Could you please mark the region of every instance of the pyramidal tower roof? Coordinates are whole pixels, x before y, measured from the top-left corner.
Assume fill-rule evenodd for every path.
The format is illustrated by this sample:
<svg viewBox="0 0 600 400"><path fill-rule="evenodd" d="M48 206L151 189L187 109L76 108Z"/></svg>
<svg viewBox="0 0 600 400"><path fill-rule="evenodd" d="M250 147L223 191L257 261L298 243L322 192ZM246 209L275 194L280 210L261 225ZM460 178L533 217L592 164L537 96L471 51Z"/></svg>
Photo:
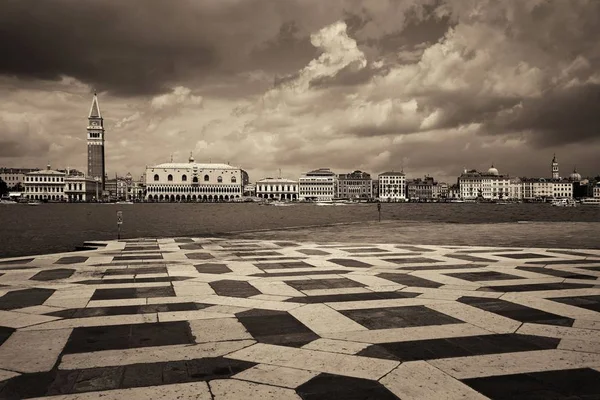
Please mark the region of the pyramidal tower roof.
<svg viewBox="0 0 600 400"><path fill-rule="evenodd" d="M89 116L88 118L101 118L100 108L99 108L97 95L95 91L93 98Z"/></svg>

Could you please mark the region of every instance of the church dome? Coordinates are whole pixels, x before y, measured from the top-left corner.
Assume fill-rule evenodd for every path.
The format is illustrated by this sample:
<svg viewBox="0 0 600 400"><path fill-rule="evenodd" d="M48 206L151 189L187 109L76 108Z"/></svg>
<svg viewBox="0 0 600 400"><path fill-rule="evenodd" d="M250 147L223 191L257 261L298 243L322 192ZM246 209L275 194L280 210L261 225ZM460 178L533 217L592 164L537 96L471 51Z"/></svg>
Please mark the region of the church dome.
<svg viewBox="0 0 600 400"><path fill-rule="evenodd" d="M493 165L488 169L487 174L492 175L497 175L495 176L499 175L499 172Z"/></svg>
<svg viewBox="0 0 600 400"><path fill-rule="evenodd" d="M570 180L575 181L581 181L581 176L575 169L572 174L570 176Z"/></svg>

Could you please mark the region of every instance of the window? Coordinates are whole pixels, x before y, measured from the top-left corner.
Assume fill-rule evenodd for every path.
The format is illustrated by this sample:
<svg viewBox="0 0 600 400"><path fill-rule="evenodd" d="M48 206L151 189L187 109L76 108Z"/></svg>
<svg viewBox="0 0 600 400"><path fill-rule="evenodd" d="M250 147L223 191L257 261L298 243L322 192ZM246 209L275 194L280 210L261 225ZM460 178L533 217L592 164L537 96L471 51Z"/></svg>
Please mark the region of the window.
<svg viewBox="0 0 600 400"><path fill-rule="evenodd" d="M207 182L209 181L209 176L208 175L204 175L204 181Z"/></svg>
<svg viewBox="0 0 600 400"><path fill-rule="evenodd" d="M234 176L231 177L231 182L234 183L236 183L236 177Z"/></svg>
<svg viewBox="0 0 600 400"><path fill-rule="evenodd" d="M173 181L173 177L170 173L168 176L168 181L172 182Z"/></svg>
<svg viewBox="0 0 600 400"><path fill-rule="evenodd" d="M159 181L159 175L157 174L154 175L154 181L156 181L154 182Z"/></svg>
<svg viewBox="0 0 600 400"><path fill-rule="evenodd" d="M187 175L183 174L185 175L182 175L182 181L185 182L187 181Z"/></svg>
<svg viewBox="0 0 600 400"><path fill-rule="evenodd" d="M194 176L192 180L193 183L198 183L198 177Z"/></svg>
<svg viewBox="0 0 600 400"><path fill-rule="evenodd" d="M219 183L222 183L223 179L222 176L220 176L217 178L217 182Z"/></svg>

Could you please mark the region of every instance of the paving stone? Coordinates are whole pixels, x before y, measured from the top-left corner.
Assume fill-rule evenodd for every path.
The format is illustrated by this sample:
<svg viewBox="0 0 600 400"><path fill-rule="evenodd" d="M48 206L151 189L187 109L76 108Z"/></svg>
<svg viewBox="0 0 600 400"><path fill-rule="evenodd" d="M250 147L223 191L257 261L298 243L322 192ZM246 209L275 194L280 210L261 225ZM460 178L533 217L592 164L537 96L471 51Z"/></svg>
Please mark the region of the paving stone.
<svg viewBox="0 0 600 400"><path fill-rule="evenodd" d="M15 330L16 329L12 328L0 326L0 346L8 339ZM1 320L0 322L1 324Z"/></svg>
<svg viewBox="0 0 600 400"><path fill-rule="evenodd" d="M440 325L458 323L461 321L449 316L427 308L423 306L409 306L405 307L397 307L370 309L350 310L339 311L344 315L369 329L380 329L397 328L419 326Z"/></svg>
<svg viewBox="0 0 600 400"><path fill-rule="evenodd" d="M175 293L172 286L163 286L161 287L131 288L109 289L96 289L91 299L92 300L112 300L117 299L140 298L165 297L174 297Z"/></svg>
<svg viewBox="0 0 600 400"><path fill-rule="evenodd" d="M257 268L264 270L275 269L298 268L315 268L315 266L302 261L298 261L294 262L284 262L262 263L258 263L254 264Z"/></svg>
<svg viewBox="0 0 600 400"><path fill-rule="evenodd" d="M56 264L70 264L83 263L88 260L89 257L81 256L69 256L65 257L62 257L58 259L55 263Z"/></svg>
<svg viewBox="0 0 600 400"><path fill-rule="evenodd" d="M544 284L530 284L516 285L496 286L486 287L485 289L486 291L507 292L524 292L535 291L560 290L564 290L582 288L592 288L595 286L593 285L570 283L546 283Z"/></svg>
<svg viewBox="0 0 600 400"><path fill-rule="evenodd" d="M497 262L497 260L480 257L464 254L445 254L445 257L467 261L479 263L483 262L490 263Z"/></svg>
<svg viewBox="0 0 600 400"><path fill-rule="evenodd" d="M73 387L73 392L84 392L109 390L118 388L123 374L123 367L109 367L105 368L100 368L81 371Z"/></svg>
<svg viewBox="0 0 600 400"><path fill-rule="evenodd" d="M549 268L538 267L524 266L520 266L515 269L531 272L553 276L565 278L576 279L580 279L597 280L598 278L594 276L581 274L582 273L577 273L568 271L556 270Z"/></svg>
<svg viewBox="0 0 600 400"><path fill-rule="evenodd" d="M42 305L55 291L51 289L32 288L30 289L17 290L4 294L0 299L0 310L10 310L20 308Z"/></svg>
<svg viewBox="0 0 600 400"><path fill-rule="evenodd" d="M31 280L44 281L49 281L61 279L65 279L71 277L76 270L70 269L52 269L50 270L41 271L32 277Z"/></svg>
<svg viewBox="0 0 600 400"><path fill-rule="evenodd" d="M364 262L352 259L328 259L327 261L346 267L353 268L368 268L372 266L373 265Z"/></svg>
<svg viewBox="0 0 600 400"><path fill-rule="evenodd" d="M445 275L469 281L470 282L488 281L499 280L505 280L520 279L521 277L513 275L492 271L485 271L481 272L476 272L454 273L449 273Z"/></svg>
<svg viewBox="0 0 600 400"><path fill-rule="evenodd" d="M596 296L587 296L571 297L551 298L551 300L559 303L571 305L598 312L600 312L600 295Z"/></svg>
<svg viewBox="0 0 600 400"><path fill-rule="evenodd" d="M412 287L420 287L437 288L443 286L443 284L438 282L431 281L426 279L411 275L398 273L381 273L376 275L381 278L386 279L393 282Z"/></svg>
<svg viewBox="0 0 600 400"><path fill-rule="evenodd" d="M405 258L383 258L384 261L390 262L402 265L405 264L410 264L431 263L437 263L441 261L433 259L422 257L407 257Z"/></svg>
<svg viewBox="0 0 600 400"><path fill-rule="evenodd" d="M219 295L223 296L236 297L240 297L245 298L261 294L261 292L249 283L245 281L225 280L215 281L209 283L210 287Z"/></svg>
<svg viewBox="0 0 600 400"><path fill-rule="evenodd" d="M304 254L314 256L324 255L328 255L331 253L322 250L314 249L299 249L295 251L297 251Z"/></svg>
<svg viewBox="0 0 600 400"><path fill-rule="evenodd" d="M341 399L366 399L397 400L397 397L381 384L376 381L322 373L298 387L295 391L305 400L324 400L336 398Z"/></svg>
<svg viewBox="0 0 600 400"><path fill-rule="evenodd" d="M220 274L229 273L233 271L229 268L228 268L226 264L216 263L203 263L205 264L200 264L194 265L194 266L199 273Z"/></svg>
<svg viewBox="0 0 600 400"><path fill-rule="evenodd" d="M274 312L267 315L255 315L244 312L236 315L238 320L242 323L248 332L259 342L264 343L283 345L298 347L302 346L320 337L295 318L286 312Z"/></svg>
<svg viewBox="0 0 600 400"><path fill-rule="evenodd" d="M164 258L161 254L147 255L143 255L139 254L141 255L127 255L117 256L113 257L113 261L118 261L149 260L159 260Z"/></svg>
<svg viewBox="0 0 600 400"><path fill-rule="evenodd" d="M497 256L507 258L516 259L520 260L525 259L548 258L552 258L552 256L550 255L541 254L527 253L517 253L509 254L503 253L501 254L497 254Z"/></svg>
<svg viewBox="0 0 600 400"><path fill-rule="evenodd" d="M123 269L114 269L108 268L104 273L105 276L124 275L152 274L159 273L167 273L167 269L166 266L155 266L153 267L135 267Z"/></svg>

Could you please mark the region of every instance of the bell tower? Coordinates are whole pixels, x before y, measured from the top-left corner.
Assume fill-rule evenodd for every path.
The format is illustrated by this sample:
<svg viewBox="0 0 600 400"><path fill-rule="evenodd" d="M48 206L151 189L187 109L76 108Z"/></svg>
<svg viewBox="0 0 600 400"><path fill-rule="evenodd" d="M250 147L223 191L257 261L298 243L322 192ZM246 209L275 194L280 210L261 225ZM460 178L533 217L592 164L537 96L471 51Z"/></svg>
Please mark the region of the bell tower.
<svg viewBox="0 0 600 400"><path fill-rule="evenodd" d="M559 174L559 167L558 163L556 159L556 155L554 154L552 161L552 179L556 180L560 179Z"/></svg>
<svg viewBox="0 0 600 400"><path fill-rule="evenodd" d="M88 118L87 135L88 161L88 165L87 176L96 179L96 177L101 184L102 191L104 190L105 184L105 166L104 135L103 118L102 118L98 102L97 94L95 92L94 94Z"/></svg>

